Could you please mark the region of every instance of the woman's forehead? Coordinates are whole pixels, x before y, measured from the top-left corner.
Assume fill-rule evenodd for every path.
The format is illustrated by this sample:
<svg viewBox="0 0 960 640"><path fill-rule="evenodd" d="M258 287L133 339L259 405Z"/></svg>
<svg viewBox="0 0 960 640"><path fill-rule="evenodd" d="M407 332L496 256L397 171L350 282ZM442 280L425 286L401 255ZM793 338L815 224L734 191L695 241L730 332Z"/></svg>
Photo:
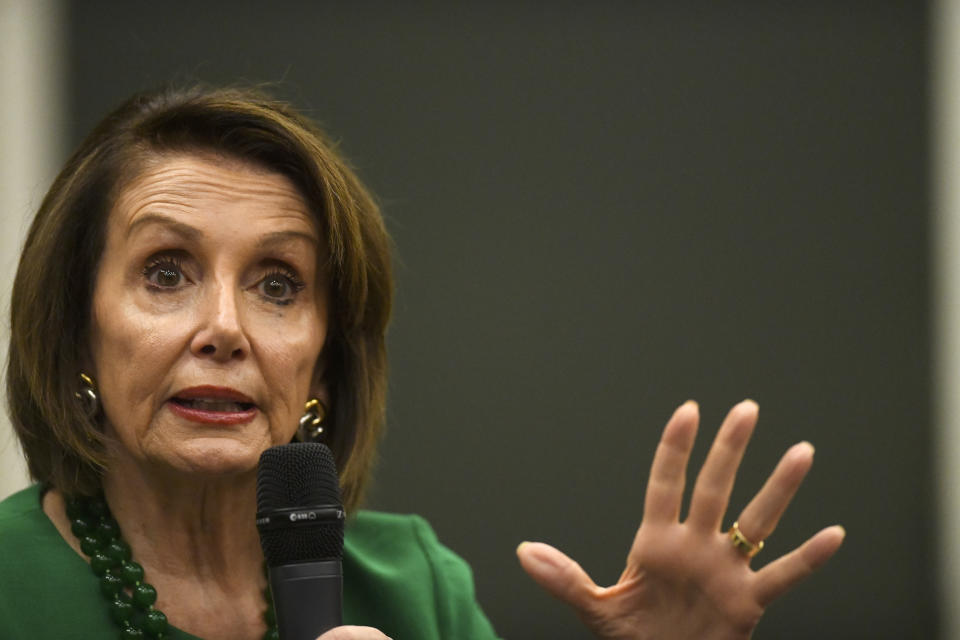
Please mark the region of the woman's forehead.
<svg viewBox="0 0 960 640"><path fill-rule="evenodd" d="M316 238L316 223L305 200L293 182L286 175L269 171L258 165L233 158L207 153L158 154L143 164L141 170L121 187L114 200L110 215L112 223L120 226L125 235L144 222L164 216L176 219L215 216L219 213L238 211L286 228L297 229Z"/></svg>

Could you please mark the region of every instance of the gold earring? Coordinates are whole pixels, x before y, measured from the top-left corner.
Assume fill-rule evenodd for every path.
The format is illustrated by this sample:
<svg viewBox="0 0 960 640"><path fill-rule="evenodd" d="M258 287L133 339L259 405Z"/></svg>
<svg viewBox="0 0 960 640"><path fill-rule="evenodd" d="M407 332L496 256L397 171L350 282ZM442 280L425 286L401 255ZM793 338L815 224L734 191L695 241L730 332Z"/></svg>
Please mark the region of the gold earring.
<svg viewBox="0 0 960 640"><path fill-rule="evenodd" d="M96 385L91 376L82 372L79 374L80 382L80 391L74 394L84 405L86 414L88 418L93 419L98 414L100 407L99 399L96 390Z"/></svg>
<svg viewBox="0 0 960 640"><path fill-rule="evenodd" d="M300 418L297 433L297 439L301 442L313 442L318 441L322 438L324 431L324 420L326 416L327 410L326 406L318 399L312 398L305 403L304 408L305 414Z"/></svg>

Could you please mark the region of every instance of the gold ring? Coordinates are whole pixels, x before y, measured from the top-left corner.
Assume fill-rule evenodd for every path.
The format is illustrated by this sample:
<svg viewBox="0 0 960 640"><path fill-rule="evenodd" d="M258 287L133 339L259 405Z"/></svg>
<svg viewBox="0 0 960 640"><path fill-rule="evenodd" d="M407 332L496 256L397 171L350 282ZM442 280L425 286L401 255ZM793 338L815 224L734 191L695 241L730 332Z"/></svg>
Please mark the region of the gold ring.
<svg viewBox="0 0 960 640"><path fill-rule="evenodd" d="M752 542L741 533L738 521L733 523L728 533L730 539L734 547L739 551L745 555L748 559L753 557L763 549L764 545L763 541L756 543Z"/></svg>

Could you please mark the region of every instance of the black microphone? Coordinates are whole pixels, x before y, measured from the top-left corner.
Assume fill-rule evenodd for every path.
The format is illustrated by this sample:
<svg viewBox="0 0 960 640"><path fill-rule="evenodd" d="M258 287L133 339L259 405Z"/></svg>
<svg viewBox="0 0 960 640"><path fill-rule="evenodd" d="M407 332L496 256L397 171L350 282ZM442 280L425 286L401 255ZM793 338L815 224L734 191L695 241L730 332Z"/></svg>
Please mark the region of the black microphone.
<svg viewBox="0 0 960 640"><path fill-rule="evenodd" d="M318 443L294 443L268 448L260 457L257 481L257 525L267 566L280 640L314 640L324 632L342 624L342 572L341 563L345 518L335 464L328 446Z"/></svg>

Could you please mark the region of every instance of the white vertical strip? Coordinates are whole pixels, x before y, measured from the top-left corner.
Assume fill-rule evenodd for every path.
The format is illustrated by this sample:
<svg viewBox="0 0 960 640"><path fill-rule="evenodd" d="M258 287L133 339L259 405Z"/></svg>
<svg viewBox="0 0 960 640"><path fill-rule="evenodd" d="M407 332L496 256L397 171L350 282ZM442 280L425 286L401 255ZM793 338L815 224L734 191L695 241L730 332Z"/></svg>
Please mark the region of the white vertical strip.
<svg viewBox="0 0 960 640"><path fill-rule="evenodd" d="M931 235L933 291L933 323L934 405L937 495L940 517L938 553L940 574L940 605L943 639L960 639L960 609L956 605L960 600L960 0L937 0L932 3L930 20L932 104L931 131L931 157L933 213L931 223Z"/></svg>
<svg viewBox="0 0 960 640"><path fill-rule="evenodd" d="M60 0L0 0L0 315L0 360L5 366L9 333L9 294L23 238L32 213L38 205L62 158L63 104L63 75L61 65L63 58L62 9ZM4 411L0 421L0 499L27 485L28 478L20 449Z"/></svg>

